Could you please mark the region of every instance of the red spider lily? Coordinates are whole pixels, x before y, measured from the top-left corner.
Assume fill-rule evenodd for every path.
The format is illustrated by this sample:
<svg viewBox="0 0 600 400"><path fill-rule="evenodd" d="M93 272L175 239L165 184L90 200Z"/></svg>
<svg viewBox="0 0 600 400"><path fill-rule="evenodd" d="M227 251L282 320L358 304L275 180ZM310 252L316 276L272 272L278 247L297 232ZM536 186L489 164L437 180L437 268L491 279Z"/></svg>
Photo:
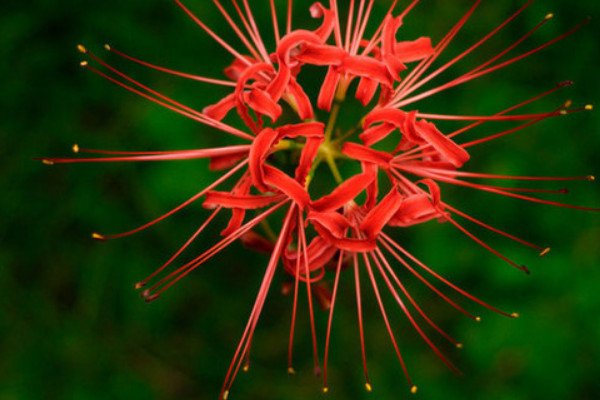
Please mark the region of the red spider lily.
<svg viewBox="0 0 600 400"><path fill-rule="evenodd" d="M336 0L329 1L329 8L318 2L309 7L310 15L322 22L316 30L293 29L293 0L288 0L284 30L273 0L269 2L276 48L268 51L248 1L231 0L231 6L212 0L230 27L247 49L241 52L233 48L179 0L173 0L188 16L235 58L224 72L228 80L216 79L181 72L142 61L106 45L107 50L130 61L180 77L231 88L233 92L199 112L125 75L80 45L78 49L107 72L103 72L84 61L82 66L126 89L182 115L244 141L239 144L210 149L136 152L91 150L73 146L74 152L100 154L97 158L43 158L45 164L116 161L153 161L210 158L210 170L227 170L220 178L180 205L143 226L124 233L110 235L92 234L95 239L104 240L129 235L151 226L204 197L203 206L214 211L185 244L161 267L135 286L148 302L157 299L165 290L238 239L249 248L271 255L254 306L225 378L220 397L226 400L239 369L248 370L252 338L280 261L284 271L294 279L282 291L294 296L288 354L288 372L294 374L292 352L299 294L302 284L307 292L316 375L323 375L323 390L327 392L330 333L342 269L353 268L361 348L367 390L371 390L363 330L361 275L367 274L393 346L413 393L418 389L412 383L384 305L376 276L381 278L410 323L427 344L452 370L457 370L422 328L423 322L459 348L461 344L440 329L419 306L387 258L391 257L450 305L476 321L481 319L462 308L429 281L436 280L476 303L508 317L518 317L517 313L506 313L469 294L424 264L383 231L388 228L404 228L434 220L451 225L486 249L522 271L530 271L495 250L456 221L459 217L546 254L550 251L491 226L450 205L438 184L448 183L544 204L593 211L599 210L541 199L528 194L563 193L567 190L524 189L473 183L467 179L505 179L540 181L594 180L593 176L577 177L521 177L460 171L469 160L471 147L517 132L540 121L593 107L572 108L570 101L547 113L517 114L513 112L570 84L566 82L544 93L490 116L467 116L424 113L408 107L425 98L501 69L541 50L576 31L580 25L565 34L503 62L497 62L550 20L551 14L510 47L460 77L424 92L414 93L489 40L530 6L531 0L475 44L433 71L428 72L476 10L478 0L434 47L427 36L407 41L396 40L404 19L420 0L413 0L403 11L396 13L397 1L393 1L383 20L377 22L374 36L365 37L375 0L348 1L347 18L343 20ZM200 255L174 270L171 265L225 208L232 211L231 220L221 232L223 238ZM357 119L357 129L336 133L336 120L353 80L358 79L354 95L368 110ZM323 67L325 74L317 99L310 99L297 78L306 65ZM491 121L514 121L522 125L461 144L456 137ZM312 301L330 310L323 361L321 368ZM310 183L321 179L316 168L325 161L338 184L326 195L315 199L309 191ZM264 238L255 230L281 209L287 209L278 234L266 229L271 238ZM432 120L472 121L469 125L450 133L442 132ZM344 178L336 162L357 163L362 172ZM279 152L289 152L294 165L281 165L275 158ZM289 107L296 122L285 125L276 124ZM398 143L385 151L373 147L389 137ZM315 120L315 107L330 113L326 124ZM328 268L336 272L331 291L325 282ZM238 129L229 122L235 111L243 127ZM366 200L357 200L364 192Z"/></svg>

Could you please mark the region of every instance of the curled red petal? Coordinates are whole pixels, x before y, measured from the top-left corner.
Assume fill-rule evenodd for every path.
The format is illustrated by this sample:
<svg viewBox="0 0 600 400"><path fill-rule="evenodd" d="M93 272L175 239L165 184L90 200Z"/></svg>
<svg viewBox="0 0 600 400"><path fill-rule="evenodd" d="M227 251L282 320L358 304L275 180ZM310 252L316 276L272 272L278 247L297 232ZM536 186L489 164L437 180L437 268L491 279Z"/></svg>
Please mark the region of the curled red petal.
<svg viewBox="0 0 600 400"><path fill-rule="evenodd" d="M267 254L271 254L274 248L274 243L270 241L261 235L252 230L246 233L240 237L241 243L246 247L255 251Z"/></svg>
<svg viewBox="0 0 600 400"><path fill-rule="evenodd" d="M282 109L280 105L275 102L265 91L258 89L254 88L248 92L244 92L244 101L255 113L268 116L274 123L282 114Z"/></svg>
<svg viewBox="0 0 600 400"><path fill-rule="evenodd" d="M303 89L298 83L294 77L291 77L287 88L289 94L292 98L295 104L295 107L298 115L301 120L305 120L314 118L314 111L310 99Z"/></svg>
<svg viewBox="0 0 600 400"><path fill-rule="evenodd" d="M204 208L213 209L220 206L226 208L251 209L263 208L280 201L285 200L284 196L280 194L274 195L239 195L226 192L211 191L207 193L203 206Z"/></svg>
<svg viewBox="0 0 600 400"><path fill-rule="evenodd" d="M324 139L323 137L309 137L306 142L301 154L300 160L295 172L295 176L300 185L304 185L308 174L318 153L320 145L323 143Z"/></svg>
<svg viewBox="0 0 600 400"><path fill-rule="evenodd" d="M362 77L366 77L389 87L393 86L393 78L390 74L385 64L380 61L364 55L358 55L345 57L339 68L340 72Z"/></svg>
<svg viewBox="0 0 600 400"><path fill-rule="evenodd" d="M249 169L253 184L260 192L267 192L272 190L265 184L264 174L264 164L273 146L279 139L279 134L274 130L270 128L266 128L259 133L255 139L250 149L249 156Z"/></svg>
<svg viewBox="0 0 600 400"><path fill-rule="evenodd" d="M309 8L312 18L323 18L321 26L316 30L314 32L323 42L327 40L331 34L335 26L335 16L334 12L324 7L320 2L316 2Z"/></svg>
<svg viewBox="0 0 600 400"><path fill-rule="evenodd" d="M376 92L379 84L375 81L365 77L361 78L358 86L356 90L356 97L361 103L364 106L371 102Z"/></svg>
<svg viewBox="0 0 600 400"><path fill-rule="evenodd" d="M363 142L367 146L371 146L376 143L384 139L392 132L396 129L395 125L385 122L384 123L370 127L358 136Z"/></svg>
<svg viewBox="0 0 600 400"><path fill-rule="evenodd" d="M330 66L320 90L317 102L317 108L327 111L331 111L332 104L335 97L336 89L338 85L341 78L341 75L337 68L338 67Z"/></svg>
<svg viewBox="0 0 600 400"><path fill-rule="evenodd" d="M376 241L368 238L364 239L345 238L347 231L350 227L350 222L342 215L336 212L310 212L307 217L319 235L337 248L354 252L362 252L372 250L376 248Z"/></svg>
<svg viewBox="0 0 600 400"><path fill-rule="evenodd" d="M343 61L347 53L342 49L335 46L313 43L306 43L302 45L302 51L294 57L297 60L302 63L321 66L340 65Z"/></svg>
<svg viewBox="0 0 600 400"><path fill-rule="evenodd" d="M209 168L212 171L216 171L230 168L234 166L243 159L248 156L248 151L244 151L239 153L227 155L211 157L210 159Z"/></svg>
<svg viewBox="0 0 600 400"><path fill-rule="evenodd" d="M432 205L430 198L425 194L416 194L405 198L400 207L394 216L387 224L391 226L395 226L406 227L426 222L432 219L442 217L444 216L440 210Z"/></svg>
<svg viewBox="0 0 600 400"><path fill-rule="evenodd" d="M465 162L469 160L470 156L468 152L439 131L434 124L427 121L418 121L415 126L420 136L435 149L448 161L456 167L461 167Z"/></svg>
<svg viewBox="0 0 600 400"><path fill-rule="evenodd" d="M227 115L229 111L235 107L237 103L236 96L233 92L232 94L228 95L221 100L215 104L207 106L203 109L203 113L209 117L215 120L219 121L223 119Z"/></svg>
<svg viewBox="0 0 600 400"><path fill-rule="evenodd" d="M406 41L400 42L395 45L395 52L397 57L404 63L408 63L421 60L432 55L434 51L431 43L431 39L427 37L422 37L412 41Z"/></svg>
<svg viewBox="0 0 600 400"><path fill-rule="evenodd" d="M372 239L376 239L383 228L396 213L402 204L403 198L397 188L393 187L388 194L383 198L381 202L369 211L361 223L360 228L367 238Z"/></svg>
<svg viewBox="0 0 600 400"><path fill-rule="evenodd" d="M346 143L342 149L342 153L352 158L363 162L374 163L386 168L388 167L390 162L394 157L390 154L385 152L377 151L363 145L358 144L349 142L350 143Z"/></svg>
<svg viewBox="0 0 600 400"><path fill-rule="evenodd" d="M281 171L268 165L264 165L264 179L267 184L279 190L290 198L298 205L300 209L304 209L309 204L310 200L308 193L305 188L296 181Z"/></svg>
<svg viewBox="0 0 600 400"><path fill-rule="evenodd" d="M328 195L325 196L311 203L312 209L320 212L331 211L338 209L355 198L360 193L367 188L370 183L375 179L376 175L372 170L369 170L360 174L353 176L342 183Z"/></svg>
<svg viewBox="0 0 600 400"><path fill-rule="evenodd" d="M307 123L291 124L282 126L276 129L281 139L286 138L290 138L305 137L309 138L312 137L316 138L320 138L324 137L324 133L325 125L321 122L305 122Z"/></svg>

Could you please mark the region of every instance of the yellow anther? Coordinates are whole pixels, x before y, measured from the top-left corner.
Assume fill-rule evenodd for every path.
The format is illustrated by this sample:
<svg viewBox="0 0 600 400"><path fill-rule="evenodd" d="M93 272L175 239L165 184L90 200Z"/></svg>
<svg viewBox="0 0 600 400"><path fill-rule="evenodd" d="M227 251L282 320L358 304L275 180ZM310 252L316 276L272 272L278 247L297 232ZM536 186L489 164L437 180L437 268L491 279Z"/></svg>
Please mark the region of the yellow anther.
<svg viewBox="0 0 600 400"><path fill-rule="evenodd" d="M591 104L589 104L585 106L585 110L586 110L590 111L594 109L594 106Z"/></svg>
<svg viewBox="0 0 600 400"><path fill-rule="evenodd" d="M111 50L111 46L109 44L105 44L104 47L107 51L110 51Z"/></svg>
<svg viewBox="0 0 600 400"><path fill-rule="evenodd" d="M365 383L365 387L368 392L371 392L372 391L372 387L370 383Z"/></svg>
<svg viewBox="0 0 600 400"><path fill-rule="evenodd" d="M87 53L87 50L83 45L79 44L77 46L77 50L82 53L84 54Z"/></svg>
<svg viewBox="0 0 600 400"><path fill-rule="evenodd" d="M54 162L50 160L44 159L42 161L43 164L48 165L54 165Z"/></svg>
<svg viewBox="0 0 600 400"><path fill-rule="evenodd" d="M78 144L74 144L72 147L72 151L75 153L79 153L80 149Z"/></svg>
<svg viewBox="0 0 600 400"><path fill-rule="evenodd" d="M540 257L542 257L548 254L551 250L550 246L549 248L548 246L547 248L543 250L540 254Z"/></svg>
<svg viewBox="0 0 600 400"><path fill-rule="evenodd" d="M564 115L563 116L568 114L569 113L565 110L560 110L559 113L560 115Z"/></svg>
<svg viewBox="0 0 600 400"><path fill-rule="evenodd" d="M552 19L554 16L554 14L552 13L548 13L545 17L546 20Z"/></svg>
<svg viewBox="0 0 600 400"><path fill-rule="evenodd" d="M135 289L138 290L144 287L146 285L142 282L137 282L134 286Z"/></svg>
<svg viewBox="0 0 600 400"><path fill-rule="evenodd" d="M86 67L88 64L88 62L86 61L81 61L80 64L81 67Z"/></svg>
<svg viewBox="0 0 600 400"><path fill-rule="evenodd" d="M520 314L518 313L512 313L511 316L513 318L519 318L520 316Z"/></svg>
<svg viewBox="0 0 600 400"><path fill-rule="evenodd" d="M295 375L296 372L294 368L292 367L288 367L287 372L290 375Z"/></svg>
<svg viewBox="0 0 600 400"><path fill-rule="evenodd" d="M93 233L92 236L93 239L97 240L101 240L101 241L105 240L105 237L100 234L96 233Z"/></svg>
<svg viewBox="0 0 600 400"><path fill-rule="evenodd" d="M329 390L328 387L323 387L322 391L324 392L322 393L328 393Z"/></svg>
<svg viewBox="0 0 600 400"><path fill-rule="evenodd" d="M225 400L227 400L229 395L229 391L227 390L226 389L223 393L222 399Z"/></svg>
<svg viewBox="0 0 600 400"><path fill-rule="evenodd" d="M481 322L481 317L477 316L476 318L475 316L475 321L477 322Z"/></svg>
<svg viewBox="0 0 600 400"><path fill-rule="evenodd" d="M564 107L567 108L571 107L573 103L572 100L568 100L564 103Z"/></svg>
<svg viewBox="0 0 600 400"><path fill-rule="evenodd" d="M461 343L457 343L456 346L458 349L461 349L465 346Z"/></svg>
<svg viewBox="0 0 600 400"><path fill-rule="evenodd" d="M249 366L247 363L246 365L244 365L242 370L244 371L242 372L248 372L249 370Z"/></svg>
<svg viewBox="0 0 600 400"><path fill-rule="evenodd" d="M591 181L595 181L596 179L594 175L588 175L587 179Z"/></svg>
<svg viewBox="0 0 600 400"><path fill-rule="evenodd" d="M415 385L413 385L411 389L411 393L414 394L416 394L418 390L418 387Z"/></svg>

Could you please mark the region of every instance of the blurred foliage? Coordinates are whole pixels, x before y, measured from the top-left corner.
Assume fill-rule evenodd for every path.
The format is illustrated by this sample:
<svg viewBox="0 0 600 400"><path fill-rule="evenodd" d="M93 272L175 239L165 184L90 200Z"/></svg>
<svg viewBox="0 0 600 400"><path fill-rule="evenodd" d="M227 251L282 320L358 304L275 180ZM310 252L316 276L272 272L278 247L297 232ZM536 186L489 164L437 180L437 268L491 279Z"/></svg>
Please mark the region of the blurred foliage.
<svg viewBox="0 0 600 400"><path fill-rule="evenodd" d="M216 132L145 101L77 67L81 56L74 48L80 42L99 54L105 41L141 59L217 78L231 59L170 1L109 1L98 2L35 0L28 2L3 2L0 15L1 137L2 228L0 232L0 399L215 399L251 307L268 258L234 245L167 292L159 301L146 305L131 286L166 260L208 214L197 205L143 233L117 241L97 244L88 238L91 231L119 232L149 220L191 195L219 175L208 172L205 160L173 163L44 166L31 157L68 155L74 141L91 148L123 150L200 148L226 143ZM461 352L435 339L465 374L456 378L427 348L388 297L386 304L414 381L420 387L418 398L432 400L597 399L600 392L600 291L600 218L597 214L533 204L472 191L444 187L445 198L487 222L535 242L552 245L554 251L545 258L489 232L473 229L499 250L529 266L532 276L524 276L445 224L432 223L398 232L396 237L417 256L459 285L502 309L521 312L521 319L509 320L454 297L484 320L480 325L463 317L408 276L405 282L431 317L466 345ZM491 115L570 78L577 84L531 107L532 111L552 109L570 97L579 105L598 101L598 24L593 20L583 30L532 58L423 102L418 108L430 112ZM600 173L600 120L597 113L582 113L548 121L476 149L469 169L494 173L567 176ZM374 393L364 391L351 276L343 278L332 338L329 399L393 399L410 397L372 295L366 295L365 306L368 358ZM301 308L296 340L296 377L287 377L284 367L292 298L280 295L281 274L274 284L257 331L250 372L239 377L231 393L234 399L319 399L321 385L312 375L310 341L305 308ZM561 34L589 15L599 17L598 1L545 0L536 2L492 41L445 74L438 82L476 66L518 39L552 10L557 17L518 48L525 49ZM160 74L101 54L137 79L191 106L202 108L226 93L221 89ZM411 39L427 34L437 42L472 2L464 0L425 0L406 19L402 34ZM502 1L484 2L442 59L449 60L492 29L524 2ZM589 182L574 182L566 202L597 207L600 203L600 188ZM208 0L186 2L228 40L239 45ZM270 36L270 23L265 1L252 1L262 31ZM226 220L222 217L187 256L213 243ZM308 17L309 1L297 1L295 24L316 25ZM381 18L389 1L377 0L373 20ZM327 313L318 313L318 330L323 338ZM475 134L494 132L503 126L490 124ZM308 82L316 91L320 81ZM461 124L442 124L446 130Z"/></svg>

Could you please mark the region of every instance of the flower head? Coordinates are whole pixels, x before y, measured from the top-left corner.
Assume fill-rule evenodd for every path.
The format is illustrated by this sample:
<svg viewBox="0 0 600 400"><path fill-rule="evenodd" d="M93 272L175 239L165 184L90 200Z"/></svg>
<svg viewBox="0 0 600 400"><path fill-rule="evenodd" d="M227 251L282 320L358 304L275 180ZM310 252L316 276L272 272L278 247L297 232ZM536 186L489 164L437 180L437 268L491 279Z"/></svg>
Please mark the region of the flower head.
<svg viewBox="0 0 600 400"><path fill-rule="evenodd" d="M248 0L212 1L246 48L243 52L233 48L179 0L173 2L234 57L224 71L226 79L216 79L179 72L142 61L107 45L106 50L139 64L185 78L230 88L229 94L198 111L164 95L121 72L80 45L77 49L90 58L81 65L122 87L171 110L235 138L240 144L196 150L134 152L93 150L74 145L74 153L99 154L98 158L43 159L44 163L158 161L209 158L211 170L225 171L220 178L185 202L143 226L121 234L108 235L92 234L95 239L103 240L126 236L147 228L199 200L213 213L166 263L135 286L148 302L157 299L164 291L237 240L270 256L253 309L222 386L221 398L226 399L239 369L247 370L253 336L275 275L280 268L293 279L283 290L294 297L288 355L288 372L293 373L292 352L299 291L307 290L316 374L323 375L323 391L328 392L327 371L331 327L342 270L350 269L354 277L362 355L367 390L371 390L364 342L361 290L372 288L394 349L413 393L418 389L413 384L388 317L381 292L387 290L423 340L452 370L457 370L421 327L424 323L459 348L463 345L444 332L420 307L396 272L398 266L408 271L450 305L477 322L480 318L465 310L430 282L435 280L470 300L510 318L518 315L497 309L458 287L416 258L387 233L434 220L451 226L515 268L528 273L528 269L495 250L468 230L460 219L482 227L536 250L543 256L550 251L491 226L455 207L445 195L439 184L451 184L528 201L569 208L598 211L539 198L546 193L566 193L562 190L523 189L472 182L477 179L544 181L593 180L593 176L571 177L525 177L466 172L472 151L479 145L516 132L541 121L592 107L572 108L570 101L544 113L518 115L516 111L571 84L564 82L545 92L489 116L455 115L422 112L414 107L421 100L516 63L576 31L581 25L549 42L502 61L508 54L551 19L551 14L510 47L461 76L427 90L421 88L488 41L530 5L530 1L477 42L443 65L432 68L480 4L478 0L435 46L429 37L400 39L403 20L420 1L414 0L403 9L393 0L382 22L370 19L374 1L350 1L343 13L335 0L326 5L316 2L307 11L321 23L313 30L293 28L293 0L280 9L270 0L275 48L267 49ZM221 212L232 215L221 233L222 239L198 256L176 268L172 265ZM322 365L314 319L314 301L330 311ZM343 131L338 123L346 101L353 96L363 105L364 114L354 116L353 128ZM476 127L493 121L513 121L514 127L479 138L461 140ZM312 98L302 84L316 69L322 72L309 78L321 82L318 94ZM443 132L436 124L444 120L465 121L465 126L453 132ZM329 180L336 183L323 195L316 195L311 184ZM365 35L368 26L376 31L371 37ZM258 226L263 227L268 237L259 234ZM324 281L333 280L331 291ZM354 166L354 172L339 167Z"/></svg>

